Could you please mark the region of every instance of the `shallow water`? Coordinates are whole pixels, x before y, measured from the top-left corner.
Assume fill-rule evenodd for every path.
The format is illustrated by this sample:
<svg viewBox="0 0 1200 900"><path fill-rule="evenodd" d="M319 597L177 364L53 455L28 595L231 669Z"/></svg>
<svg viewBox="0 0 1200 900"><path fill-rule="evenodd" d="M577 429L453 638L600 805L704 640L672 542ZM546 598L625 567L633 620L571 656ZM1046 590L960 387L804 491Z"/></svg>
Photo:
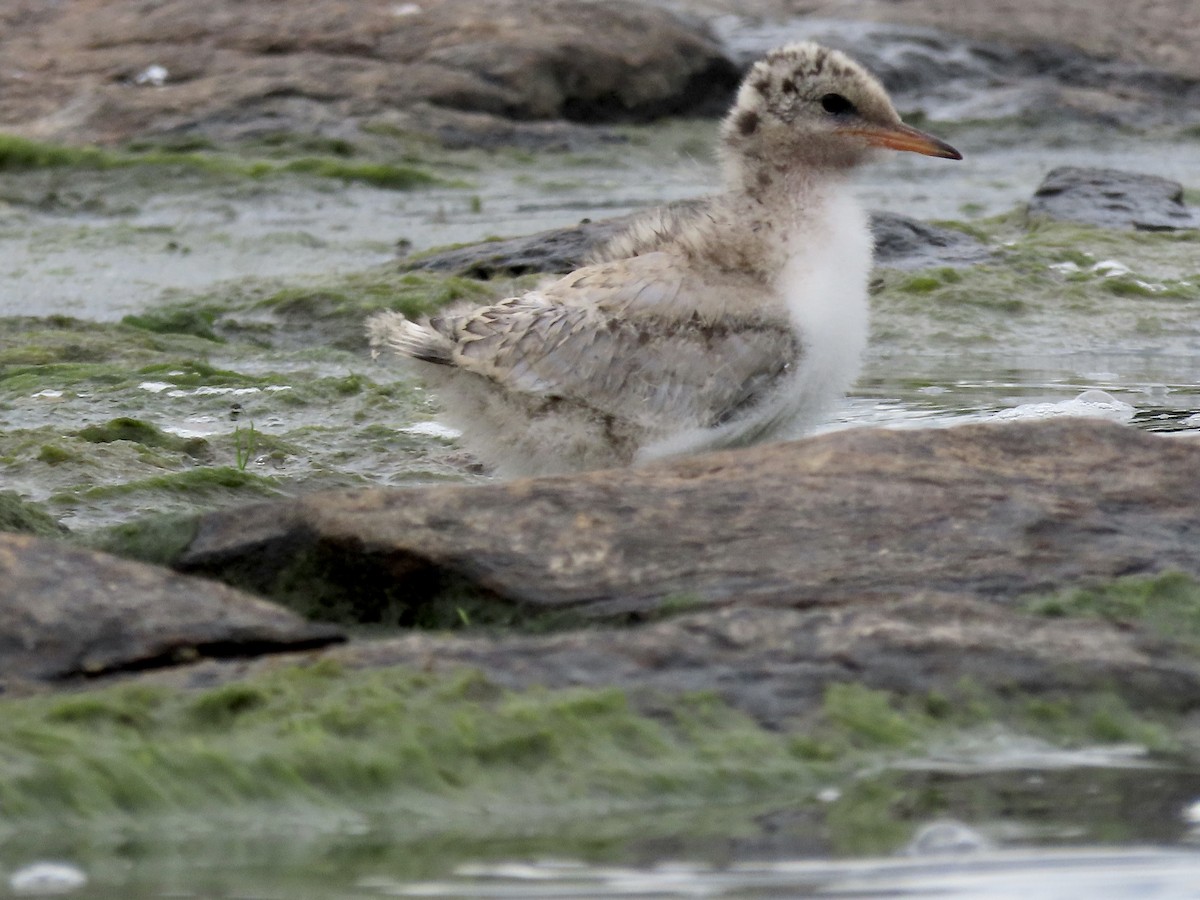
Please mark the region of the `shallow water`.
<svg viewBox="0 0 1200 900"><path fill-rule="evenodd" d="M87 882L69 893L90 897L370 898L377 897L503 898L786 898L1026 898L1030 900L1170 900L1200 897L1200 836L1195 798L1200 797L1200 774L1161 765L1134 748L1101 748L1062 752L1038 744L998 742L977 752L966 746L944 756L904 762L843 788L773 806L645 813L530 829L528 820L491 838L449 832L417 839L402 818L375 807L359 816L265 812L224 825L216 822L162 823L158 831L6 836L0 843L0 881L31 877L38 862L59 865L58 876ZM504 809L490 809L482 817L501 827Z"/></svg>
<svg viewBox="0 0 1200 900"><path fill-rule="evenodd" d="M156 302L166 291L198 293L233 278L285 276L292 279L358 270L396 257L396 241L407 241L413 251L496 236L513 236L629 212L712 192L718 177L711 150L717 129L713 121L679 121L651 128L627 129L629 144L601 145L592 153L538 155L459 153L431 159L432 169L465 185L400 191L281 175L257 181L155 167L94 172L76 170L0 173L0 315L61 314L112 321ZM1200 141L1151 139L1086 124L1065 124L1051 133L1003 123L940 128L966 156L958 163L897 153L869 169L860 180L860 196L868 207L928 219L961 219L1000 214L1026 200L1048 170L1060 165L1104 166L1158 174L1199 188Z"/></svg>
<svg viewBox="0 0 1200 900"><path fill-rule="evenodd" d="M449 880L412 883L390 883L386 880L359 882L359 887L378 888L380 896L463 898L619 897L648 898L696 897L754 898L834 897L855 900L874 898L928 898L1060 900L1064 898L1105 898L1109 900L1134 900L1200 897L1200 853L1150 849L1134 850L1062 852L1030 851L982 853L966 858L907 860L873 859L839 862L801 860L759 863L739 863L724 869L689 863L664 864L644 869L598 867L561 862L463 867Z"/></svg>

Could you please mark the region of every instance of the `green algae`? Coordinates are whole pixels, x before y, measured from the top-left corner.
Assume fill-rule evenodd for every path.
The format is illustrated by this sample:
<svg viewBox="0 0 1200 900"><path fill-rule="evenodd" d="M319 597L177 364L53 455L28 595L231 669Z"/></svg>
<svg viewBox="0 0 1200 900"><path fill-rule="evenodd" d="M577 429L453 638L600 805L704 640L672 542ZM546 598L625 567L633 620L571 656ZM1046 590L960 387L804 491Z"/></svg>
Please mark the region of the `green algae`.
<svg viewBox="0 0 1200 900"><path fill-rule="evenodd" d="M1057 353L1119 354L1144 344L1149 322L1168 356L1186 353L1186 341L1196 334L1193 307L1200 299L1200 279L1195 278L1195 232L1163 233L1126 232L1075 224L1041 221L1030 223L1016 213L967 223L941 223L973 235L994 250L989 261L962 268L934 268L912 272L877 269L873 286L872 346L876 368L867 377L894 377L879 371L879 360L910 357L961 359L968 353L987 366L991 347L1004 348L1010 356L1027 348L1057 347Z"/></svg>
<svg viewBox="0 0 1200 900"><path fill-rule="evenodd" d="M114 156L96 147L75 148L59 145L52 145L10 135L0 135L0 171L24 171L35 169L75 166L93 168L101 168L110 165Z"/></svg>
<svg viewBox="0 0 1200 900"><path fill-rule="evenodd" d="M185 335L154 334L142 329L113 323L95 323L57 315L49 318L11 317L0 319L0 380L20 374L37 373L53 374L85 371L88 364L141 365L165 355L188 356L211 349L211 344ZM80 366L77 370L51 368L56 366Z"/></svg>
<svg viewBox="0 0 1200 900"><path fill-rule="evenodd" d="M12 532L32 534L47 537L60 537L65 530L58 521L36 504L25 501L13 491L0 491L0 532Z"/></svg>
<svg viewBox="0 0 1200 900"><path fill-rule="evenodd" d="M383 805L416 817L415 831L431 806L474 815L482 798L561 814L592 806L664 807L705 797L714 803L742 800L804 773L781 740L725 706L679 698L673 704L683 712L653 719L637 712L622 692L613 690L502 690L471 671L434 677L408 671L344 672L335 664L323 663L197 693L142 685L113 688L64 697L0 701L1 800L8 819L131 816L184 809L219 815L223 808L260 804Z"/></svg>
<svg viewBox="0 0 1200 900"><path fill-rule="evenodd" d="M77 538L82 543L94 549L155 565L170 566L177 560L193 539L199 526L199 516L194 513L161 513L140 518L133 521L94 530Z"/></svg>
<svg viewBox="0 0 1200 900"><path fill-rule="evenodd" d="M208 443L202 439L194 438L187 439L166 433L152 424L130 417L120 417L104 423L87 426L76 433L82 440L93 443L108 443L116 441L129 441L147 446L183 453L192 457L206 457L209 453Z"/></svg>
<svg viewBox="0 0 1200 900"><path fill-rule="evenodd" d="M42 444L36 457L38 461L53 466L66 462L80 461L80 453L74 452L54 443Z"/></svg>
<svg viewBox="0 0 1200 900"><path fill-rule="evenodd" d="M1029 598L1025 601L1026 609L1038 615L1059 618L1097 618L1129 626L1135 624L1162 638L1184 642L1200 652L1200 582L1191 576L1178 572L1167 572L1154 576L1130 576L1100 586L1072 589L1049 595Z"/></svg>
<svg viewBox="0 0 1200 900"><path fill-rule="evenodd" d="M260 335L219 343L191 334L152 331L126 323L88 323L67 317L5 319L0 330L0 404L9 426L0 431L0 467L25 491L30 485L75 527L128 521L142 511L182 512L226 505L248 491L252 497L300 487L341 487L363 484L367 472L396 471L398 479L463 477L438 461L453 451L444 439L403 433L415 415L430 414L429 399L409 381L391 379L389 370L372 366L362 341L362 314L349 299L339 325L353 349L342 350L312 337L309 320L294 306L287 324L297 343L275 350L264 349ZM404 278L411 305L427 301L430 308L448 297L462 295L442 278L368 274L349 279L364 291L363 306L387 304L387 282ZM212 490L213 477L197 472L172 483L170 473L197 470L197 463L225 463L248 472L238 485L223 476ZM237 442L251 420L256 425L253 455ZM236 316L272 292L239 294L245 302Z"/></svg>
<svg viewBox="0 0 1200 900"><path fill-rule="evenodd" d="M0 172L11 172L61 168L112 169L142 166L183 168L207 173L252 178L291 173L363 183L382 188L404 190L447 182L421 169L380 162L353 162L340 157L303 157L282 162L246 159L237 155L165 149L155 149L138 152L124 152L92 147L70 147L43 143L10 135L0 135Z"/></svg>
<svg viewBox="0 0 1200 900"><path fill-rule="evenodd" d="M218 309L208 307L181 306L165 309L153 309L139 315L128 315L122 318L121 323L130 327L163 334L180 334L191 335L214 342L223 342L225 339L215 333L213 326L220 313Z"/></svg>
<svg viewBox="0 0 1200 900"><path fill-rule="evenodd" d="M52 499L57 504L81 498L92 500L125 496L131 494L178 494L203 498L218 492L233 491L248 497L280 496L280 483L275 479L229 466L205 466L147 478L133 480L118 484L82 486L68 492L57 492Z"/></svg>
<svg viewBox="0 0 1200 900"><path fill-rule="evenodd" d="M494 297L494 289L471 279L427 273L397 273L388 268L338 279L338 284L327 287L290 287L275 291L255 304L255 308L270 310L281 316L315 321L349 316L362 317L369 313L384 310L398 311L413 319L427 315L450 303L463 300L482 301Z"/></svg>
<svg viewBox="0 0 1200 900"><path fill-rule="evenodd" d="M282 668L197 691L145 676L132 683L63 694L0 700L0 799L7 827L23 834L59 835L65 824L89 843L140 844L176 816L209 823L216 835L235 822L261 836L290 833L290 822L359 822L393 845L413 846L448 835L467 846L519 836L533 848L545 841L559 855L567 845L601 856L635 836L756 833L753 823L782 814L797 821L807 841L818 830L835 853L893 852L910 837L915 826L946 812L946 796L893 766L979 735L989 747L1053 720L1060 746L1071 746L1085 730L1074 728L1070 705L1024 712L1014 700L964 685L962 694L989 705L986 719L977 705L968 717L930 697L878 691L855 684L831 684L819 709L784 728L766 728L711 693L665 694L642 690L635 696L613 688L505 689L474 670L352 669L328 657L311 664ZM1127 741L1125 729L1092 728L1085 742ZM993 790L978 802L995 808L1004 795ZM573 836L582 825L593 842L577 844ZM813 754L814 735L827 751Z"/></svg>
<svg viewBox="0 0 1200 900"><path fill-rule="evenodd" d="M366 342L362 323L373 313L392 309L417 320L453 303L482 303L497 298L506 286L438 273L400 271L390 264L344 275L308 278L304 283L247 279L198 296L188 296L162 304L150 313L125 318L124 323L162 333L194 334L212 340L249 342L262 346L311 346L316 342L335 349L365 351Z"/></svg>

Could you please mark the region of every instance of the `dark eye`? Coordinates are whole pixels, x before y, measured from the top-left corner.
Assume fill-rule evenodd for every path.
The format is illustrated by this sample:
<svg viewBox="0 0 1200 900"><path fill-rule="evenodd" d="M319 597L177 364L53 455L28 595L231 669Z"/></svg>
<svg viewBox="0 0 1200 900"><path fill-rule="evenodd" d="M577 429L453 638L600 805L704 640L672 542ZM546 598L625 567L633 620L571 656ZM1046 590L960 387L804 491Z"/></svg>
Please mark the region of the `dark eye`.
<svg viewBox="0 0 1200 900"><path fill-rule="evenodd" d="M844 115L856 112L854 104L848 99L842 95L835 93L830 93L820 97L820 103L825 111L833 115Z"/></svg>

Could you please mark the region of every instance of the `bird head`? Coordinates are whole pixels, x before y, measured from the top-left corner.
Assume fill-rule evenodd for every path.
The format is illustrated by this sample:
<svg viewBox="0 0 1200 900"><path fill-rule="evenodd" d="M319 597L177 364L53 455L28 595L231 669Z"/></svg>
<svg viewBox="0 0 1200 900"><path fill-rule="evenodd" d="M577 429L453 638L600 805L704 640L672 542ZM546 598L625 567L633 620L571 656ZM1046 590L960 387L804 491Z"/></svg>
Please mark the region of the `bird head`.
<svg viewBox="0 0 1200 900"><path fill-rule="evenodd" d="M722 125L722 149L727 161L736 166L760 167L768 174L819 168L846 169L867 161L877 148L915 152L948 159L962 159L961 154L947 143L903 123L881 84L865 69L843 53L806 41L775 49L751 68L740 88L734 106Z"/></svg>

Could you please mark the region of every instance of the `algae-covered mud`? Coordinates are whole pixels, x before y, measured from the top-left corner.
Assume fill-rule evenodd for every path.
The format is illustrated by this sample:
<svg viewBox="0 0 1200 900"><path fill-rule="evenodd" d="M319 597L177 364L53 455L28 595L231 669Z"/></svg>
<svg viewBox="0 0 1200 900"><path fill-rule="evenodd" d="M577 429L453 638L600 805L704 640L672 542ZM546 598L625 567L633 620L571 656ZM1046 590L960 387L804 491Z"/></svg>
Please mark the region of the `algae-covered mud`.
<svg viewBox="0 0 1200 900"><path fill-rule="evenodd" d="M830 687L815 715L782 731L765 729L708 694L631 697L603 688L508 692L467 670L435 676L406 670L352 671L325 660L197 692L151 681L55 697L2 701L0 870L14 872L31 859L68 859L88 875L92 896L159 896L176 894L326 896L540 896L532 880L553 896L610 896L616 868L629 880L662 878L665 863L688 876L647 896L673 896L717 878L715 896L785 896L852 878L855 868L795 868L794 858L908 854L936 884L948 852L980 854L955 866L989 884L988 867L1016 867L1004 847L1186 842L1191 834L1185 798L1200 792L1200 777L1186 764L1169 722L1131 710L1113 695L1008 700L964 682L952 692L902 697L849 684ZM1146 873L1130 858L1134 880Z"/></svg>

